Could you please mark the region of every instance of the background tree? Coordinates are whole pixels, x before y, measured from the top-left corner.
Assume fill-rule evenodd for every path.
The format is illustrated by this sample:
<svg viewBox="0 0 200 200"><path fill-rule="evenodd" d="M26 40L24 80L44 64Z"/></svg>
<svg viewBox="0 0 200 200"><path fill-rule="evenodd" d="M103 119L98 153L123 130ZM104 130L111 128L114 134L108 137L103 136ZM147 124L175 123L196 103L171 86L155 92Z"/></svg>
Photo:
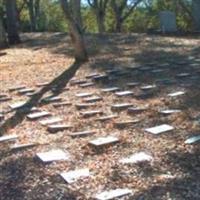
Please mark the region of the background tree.
<svg viewBox="0 0 200 200"><path fill-rule="evenodd" d="M111 0L111 6L113 10L114 13L116 26L115 29L116 32L121 32L123 23L127 18L133 11L140 2L142 2L142 0L130 0L132 1L126 0Z"/></svg>
<svg viewBox="0 0 200 200"><path fill-rule="evenodd" d="M20 39L18 31L19 23L18 25L17 17L16 0L7 0L5 1L6 7L6 14L7 26L8 40L10 44L15 44L20 43Z"/></svg>
<svg viewBox="0 0 200 200"><path fill-rule="evenodd" d="M75 13L71 10L73 9L77 11L80 7L79 8L79 4L77 4L77 1L71 0L60 0L62 9L63 9L65 15L69 28L70 34L74 48L74 54L76 62L84 62L88 60L88 58L84 40L82 28L80 25L81 24L77 21L76 20L78 18L72 15ZM82 12L78 12L79 14ZM81 16L78 17L79 18L81 18ZM72 7L69 6L71 5Z"/></svg>
<svg viewBox="0 0 200 200"><path fill-rule="evenodd" d="M101 33L105 32L105 18L107 5L109 1L110 0L88 0L88 4L90 5L93 10L96 17L96 21L98 26L98 30L100 34Z"/></svg>
<svg viewBox="0 0 200 200"><path fill-rule="evenodd" d="M195 29L199 31L200 31L200 0L192 0L192 14L194 21Z"/></svg>
<svg viewBox="0 0 200 200"><path fill-rule="evenodd" d="M7 41L5 32L2 21L2 18L0 18L0 48L3 48L7 46Z"/></svg>

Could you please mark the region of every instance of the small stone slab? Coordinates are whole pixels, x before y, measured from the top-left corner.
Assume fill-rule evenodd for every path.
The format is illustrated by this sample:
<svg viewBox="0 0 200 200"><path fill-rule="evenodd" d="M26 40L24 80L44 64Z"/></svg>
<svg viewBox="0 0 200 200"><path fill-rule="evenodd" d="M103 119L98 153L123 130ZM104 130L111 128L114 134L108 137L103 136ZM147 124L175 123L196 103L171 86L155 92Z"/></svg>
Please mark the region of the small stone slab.
<svg viewBox="0 0 200 200"><path fill-rule="evenodd" d="M71 125L63 124L55 124L53 125L49 125L47 129L50 133L54 133L59 131L63 131L71 128L73 127Z"/></svg>
<svg viewBox="0 0 200 200"><path fill-rule="evenodd" d="M39 121L40 124L44 126L54 124L62 121L64 120L59 117L53 117L45 120L43 120Z"/></svg>
<svg viewBox="0 0 200 200"><path fill-rule="evenodd" d="M126 84L128 87L135 87L139 85L141 83L137 82L130 82Z"/></svg>
<svg viewBox="0 0 200 200"><path fill-rule="evenodd" d="M87 130L89 131L76 132L69 134L70 136L74 137L78 137L90 135L94 134L97 132L94 130Z"/></svg>
<svg viewBox="0 0 200 200"><path fill-rule="evenodd" d="M0 98L8 97L7 96L7 94L0 94Z"/></svg>
<svg viewBox="0 0 200 200"><path fill-rule="evenodd" d="M162 124L164 125L161 125L145 129L145 131L153 134L156 135L167 132L174 130L174 127L171 126L166 124Z"/></svg>
<svg viewBox="0 0 200 200"><path fill-rule="evenodd" d="M95 199L100 200L109 200L122 197L127 195L131 195L132 193L133 192L129 189L117 189L113 190L105 191L101 193L100 193L95 196Z"/></svg>
<svg viewBox="0 0 200 200"><path fill-rule="evenodd" d="M82 98L91 96L95 93L87 92L89 93L78 93L74 96Z"/></svg>
<svg viewBox="0 0 200 200"><path fill-rule="evenodd" d="M24 95L22 94L31 93L35 92L35 89L31 88L26 88L18 90L18 93Z"/></svg>
<svg viewBox="0 0 200 200"><path fill-rule="evenodd" d="M174 109L171 109L167 110L162 110L158 112L165 115L176 114L174 113L179 113L182 111L180 110Z"/></svg>
<svg viewBox="0 0 200 200"><path fill-rule="evenodd" d="M14 151L21 150L29 148L31 148L37 145L38 144L28 143L26 144L16 144L10 147L12 151L13 150Z"/></svg>
<svg viewBox="0 0 200 200"><path fill-rule="evenodd" d="M175 97L180 96L185 94L185 92L183 91L179 91L172 93L168 94L169 97Z"/></svg>
<svg viewBox="0 0 200 200"><path fill-rule="evenodd" d="M55 150L52 150L47 152L37 153L36 155L41 161L45 163L50 162L64 160L68 160L69 158L69 154L59 149Z"/></svg>
<svg viewBox="0 0 200 200"><path fill-rule="evenodd" d="M0 137L0 142L4 142L16 140L18 137L17 135L5 135Z"/></svg>
<svg viewBox="0 0 200 200"><path fill-rule="evenodd" d="M72 103L68 101L65 101L61 102L53 103L52 106L56 108L64 106L68 106L73 104Z"/></svg>
<svg viewBox="0 0 200 200"><path fill-rule="evenodd" d="M188 73L179 73L181 74L177 74L176 77L179 78L183 78L188 77L192 74Z"/></svg>
<svg viewBox="0 0 200 200"><path fill-rule="evenodd" d="M73 171L63 172L60 174L63 179L69 184L76 182L77 180L82 178L90 176L90 173L88 168L86 168L84 169L75 170Z"/></svg>
<svg viewBox="0 0 200 200"><path fill-rule="evenodd" d="M93 110L91 111L87 111L79 113L84 117L90 117L98 114L102 114L103 112L99 110Z"/></svg>
<svg viewBox="0 0 200 200"><path fill-rule="evenodd" d="M120 111L128 108L134 105L130 104L131 103L122 103L120 104L115 104L111 106L111 109L114 111Z"/></svg>
<svg viewBox="0 0 200 200"><path fill-rule="evenodd" d="M140 87L141 90L146 91L151 90L156 88L156 85L148 85Z"/></svg>
<svg viewBox="0 0 200 200"><path fill-rule="evenodd" d="M32 113L27 115L27 118L31 120L38 119L44 117L46 117L52 115L48 112L46 111L40 111L42 112L38 112Z"/></svg>
<svg viewBox="0 0 200 200"><path fill-rule="evenodd" d="M1 97L0 100L0 102L8 101L12 99L11 97L7 96L3 97Z"/></svg>
<svg viewBox="0 0 200 200"><path fill-rule="evenodd" d="M119 90L119 88L117 87L110 87L108 88L104 88L100 90L103 92L115 92Z"/></svg>
<svg viewBox="0 0 200 200"><path fill-rule="evenodd" d="M101 75L98 73L91 73L91 74L84 76L88 79Z"/></svg>
<svg viewBox="0 0 200 200"><path fill-rule="evenodd" d="M140 163L149 162L153 160L153 157L149 155L144 152L140 152L136 153L126 158L124 158L118 161L123 164L133 164L131 163L135 164Z"/></svg>
<svg viewBox="0 0 200 200"><path fill-rule="evenodd" d="M89 144L94 146L96 147L105 146L103 145L113 144L120 141L119 140L117 137L110 136L106 136L108 137L100 137L89 142Z"/></svg>
<svg viewBox="0 0 200 200"><path fill-rule="evenodd" d="M133 125L141 121L137 119L135 120L127 120L125 121L121 120L123 121L114 122L114 126L118 128L123 128L127 126Z"/></svg>
<svg viewBox="0 0 200 200"><path fill-rule="evenodd" d="M92 86L94 86L94 83L92 82L87 82L89 83L80 84L80 87L84 88Z"/></svg>
<svg viewBox="0 0 200 200"><path fill-rule="evenodd" d="M105 121L111 120L118 117L118 115L106 115L108 116L103 116L96 119L98 121L104 122Z"/></svg>
<svg viewBox="0 0 200 200"><path fill-rule="evenodd" d="M147 107L130 107L132 108L128 108L128 113L131 114L139 114L147 110Z"/></svg>
<svg viewBox="0 0 200 200"><path fill-rule="evenodd" d="M200 141L200 135L196 136L195 136L188 138L185 142L185 144L192 144Z"/></svg>
<svg viewBox="0 0 200 200"><path fill-rule="evenodd" d="M94 103L80 103L75 105L77 109L84 109L94 106L96 106L96 104Z"/></svg>
<svg viewBox="0 0 200 200"><path fill-rule="evenodd" d="M87 82L87 80L83 79L72 79L70 82L71 85L78 85L83 84Z"/></svg>
<svg viewBox="0 0 200 200"><path fill-rule="evenodd" d="M92 79L95 81L103 81L107 80L109 76L107 75L101 74L103 75L98 75L93 77Z"/></svg>
<svg viewBox="0 0 200 200"><path fill-rule="evenodd" d="M10 93L11 92L16 91L23 89L25 89L25 86L21 85L22 86L16 86L9 88Z"/></svg>
<svg viewBox="0 0 200 200"><path fill-rule="evenodd" d="M13 110L18 109L24 106L27 102L25 101L18 101L20 102L16 102L14 103L9 105L9 107Z"/></svg>
<svg viewBox="0 0 200 200"><path fill-rule="evenodd" d="M40 82L42 83L37 83L36 85L37 87L41 87L49 85L49 82Z"/></svg>
<svg viewBox="0 0 200 200"><path fill-rule="evenodd" d="M62 98L58 96L53 96L55 97L48 97L41 100L41 101L45 103L58 102L62 101Z"/></svg>
<svg viewBox="0 0 200 200"><path fill-rule="evenodd" d="M125 91L115 92L116 95L120 97L127 96L132 96L134 93L131 91L127 91L129 90Z"/></svg>
<svg viewBox="0 0 200 200"><path fill-rule="evenodd" d="M90 103L100 101L102 100L102 97L98 96L91 96L93 97L84 98L83 101L87 103Z"/></svg>

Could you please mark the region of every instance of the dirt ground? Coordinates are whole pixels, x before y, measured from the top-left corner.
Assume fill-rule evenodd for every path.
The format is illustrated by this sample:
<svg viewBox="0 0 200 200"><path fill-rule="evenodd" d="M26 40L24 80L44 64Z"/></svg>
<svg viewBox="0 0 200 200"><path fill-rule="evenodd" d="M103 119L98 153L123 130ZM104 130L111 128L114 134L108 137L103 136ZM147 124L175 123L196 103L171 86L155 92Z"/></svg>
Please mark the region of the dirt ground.
<svg viewBox="0 0 200 200"><path fill-rule="evenodd" d="M20 85L24 85L28 88L33 88L39 91L43 87L37 87L37 83L50 82L59 78L73 63L73 49L68 35L59 33L22 34L23 43L8 49L2 50L0 54L0 94L5 94L13 98L8 101L0 102L0 112L4 113L5 117L1 124L1 131L3 135L10 134L18 135L17 143L36 143L37 146L13 152L9 147L15 142L0 143L0 200L59 200L92 199L98 193L105 190L120 188L128 188L133 191L133 195L123 198L131 200L200 200L200 153L199 143L186 146L183 142L191 136L200 134L200 95L199 91L200 77L200 37L167 37L131 34L87 35L86 40L90 60L79 69L73 79L92 81L84 77L93 73L110 74L109 79L95 82L94 86L83 88L78 84L67 84L68 90L62 90L58 95L67 101L71 102L71 105L56 108L49 104L39 104L35 105L42 110L51 112L53 116L60 116L64 122L73 126L71 129L52 134L36 120L32 121L28 120L25 114L9 110L9 104L19 101L33 98L13 92L9 92L9 88ZM98 116L83 118L80 112L75 105L84 101L80 98L76 98L76 93L91 92L102 97L102 101L95 102L95 106L90 109L103 111L104 115L118 114L118 118L103 123L95 120ZM53 162L45 165L36 158L36 153L59 148L70 153L70 161ZM58 173L88 167L92 176L79 180L72 184L65 183ZM118 163L120 159L141 151L148 152L153 158L153 162L147 163L126 165ZM98 137L112 135L119 137L120 143L96 149L92 148L88 145L89 141ZM128 103L141 107L147 106L147 110L139 114L129 115L126 109L119 112L112 112L111 107L113 103ZM144 131L144 129L161 124L169 124L176 129L171 132L155 136ZM118 97L113 93L102 93L101 88L116 86L123 90L130 90L135 93L130 97ZM85 137L71 138L70 133L85 130L96 130L95 134ZM140 120L135 125L118 128L113 124L117 121L130 120ZM150 84L156 84L156 89L149 95L142 95L140 87ZM158 111L164 109L180 109L181 113L165 116L161 115ZM185 91L185 95L175 98L170 98L166 94L177 91ZM138 86L130 88L126 85L130 82L139 82ZM123 73L116 75L107 70L119 69ZM43 93L44 97L52 94L51 88ZM189 76L177 77L182 73L189 73ZM170 84L164 84L162 80L171 80ZM8 129L3 129L6 123Z"/></svg>

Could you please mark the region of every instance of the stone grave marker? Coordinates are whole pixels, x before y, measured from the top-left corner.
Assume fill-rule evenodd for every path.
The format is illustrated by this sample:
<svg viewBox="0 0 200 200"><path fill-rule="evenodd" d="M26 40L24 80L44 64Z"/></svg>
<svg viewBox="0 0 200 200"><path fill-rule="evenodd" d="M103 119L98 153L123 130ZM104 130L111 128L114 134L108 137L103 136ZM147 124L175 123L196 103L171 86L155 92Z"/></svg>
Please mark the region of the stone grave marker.
<svg viewBox="0 0 200 200"><path fill-rule="evenodd" d="M14 151L21 150L29 148L31 148L37 145L38 144L31 143L27 143L25 144L16 144L10 147L10 149Z"/></svg>
<svg viewBox="0 0 200 200"><path fill-rule="evenodd" d="M185 144L192 144L200 141L200 135L196 135L198 136L194 136L189 138L185 141Z"/></svg>
<svg viewBox="0 0 200 200"><path fill-rule="evenodd" d="M133 125L138 123L141 121L138 119L134 119L136 120L123 120L114 122L114 126L118 128L125 128L125 127Z"/></svg>
<svg viewBox="0 0 200 200"><path fill-rule="evenodd" d="M65 101L61 102L57 102L52 104L52 106L56 108L65 106L69 106L73 104L72 103L68 101Z"/></svg>
<svg viewBox="0 0 200 200"><path fill-rule="evenodd" d="M109 88L104 88L100 90L103 92L115 92L121 89L117 88L119 87L107 87Z"/></svg>
<svg viewBox="0 0 200 200"><path fill-rule="evenodd" d="M86 75L87 80L88 79L90 79L96 76L99 76L101 74L97 73L92 73L88 75Z"/></svg>
<svg viewBox="0 0 200 200"><path fill-rule="evenodd" d="M32 113L27 115L27 118L31 120L40 119L38 118L46 117L51 115L49 112L45 111L40 111L38 112Z"/></svg>
<svg viewBox="0 0 200 200"><path fill-rule="evenodd" d="M63 172L60 174L63 179L69 184L76 182L77 180L85 177L89 177L90 175L89 169L87 168L83 169L80 169L72 171L64 172Z"/></svg>
<svg viewBox="0 0 200 200"><path fill-rule="evenodd" d="M109 200L118 198L129 195L132 195L132 191L129 189L116 189L112 190L106 191L100 193L95 196L95 199L100 200Z"/></svg>
<svg viewBox="0 0 200 200"><path fill-rule="evenodd" d="M122 103L118 104L113 104L111 107L112 110L115 111L120 111L128 108L132 106L134 106L130 103Z"/></svg>
<svg viewBox="0 0 200 200"><path fill-rule="evenodd" d="M94 81L104 81L108 80L109 76L104 74L100 74L100 75L95 76L91 79Z"/></svg>
<svg viewBox="0 0 200 200"><path fill-rule="evenodd" d="M96 101L101 101L103 98L99 96L91 96L93 97L84 98L83 101L87 103L98 102Z"/></svg>
<svg viewBox="0 0 200 200"><path fill-rule="evenodd" d="M134 93L131 91L128 90L126 91L115 92L116 95L120 97L128 96L132 96Z"/></svg>
<svg viewBox="0 0 200 200"><path fill-rule="evenodd" d="M171 97L175 97L180 96L185 94L185 92L183 91L176 91L178 92L169 93L168 96Z"/></svg>
<svg viewBox="0 0 200 200"><path fill-rule="evenodd" d="M176 77L179 78L185 78L190 76L192 74L188 73L179 73L181 74L177 74Z"/></svg>
<svg viewBox="0 0 200 200"><path fill-rule="evenodd" d="M44 120L39 121L40 124L44 126L54 124L62 121L64 120L59 117L52 117Z"/></svg>
<svg viewBox="0 0 200 200"><path fill-rule="evenodd" d="M100 147L105 145L112 144L119 142L119 139L116 137L112 136L108 136L106 137L100 137L93 140L89 141L89 144L96 147Z"/></svg>
<svg viewBox="0 0 200 200"><path fill-rule="evenodd" d="M0 143L3 142L12 141L17 139L18 137L18 136L14 134L15 135L5 135L0 137Z"/></svg>
<svg viewBox="0 0 200 200"><path fill-rule="evenodd" d="M25 89L25 86L23 85L19 86L15 86L10 88L9 89L10 92L17 91L23 89Z"/></svg>
<svg viewBox="0 0 200 200"><path fill-rule="evenodd" d="M36 155L41 161L45 163L49 162L58 161L65 160L69 160L69 153L65 153L65 152L59 149L55 149L57 150L51 150L47 152L45 152L37 153Z"/></svg>
<svg viewBox="0 0 200 200"><path fill-rule="evenodd" d="M80 114L84 117L89 117L100 114L103 114L103 112L99 110L92 110L90 111L80 112Z"/></svg>
<svg viewBox="0 0 200 200"><path fill-rule="evenodd" d="M111 120L118 117L118 115L112 115L114 114L111 115L103 116L96 119L98 121L104 122L110 120Z"/></svg>
<svg viewBox="0 0 200 200"><path fill-rule="evenodd" d="M49 82L40 82L42 83L37 83L36 86L39 87L48 86L49 84Z"/></svg>
<svg viewBox="0 0 200 200"><path fill-rule="evenodd" d="M119 162L123 164L132 164L132 163L134 164L146 162L149 162L153 160L153 157L148 154L147 154L144 152L137 152L139 153L135 153L130 156L126 158L120 159Z"/></svg>
<svg viewBox="0 0 200 200"><path fill-rule="evenodd" d="M94 86L94 83L92 82L88 82L86 83L80 84L80 87L84 88Z"/></svg>
<svg viewBox="0 0 200 200"><path fill-rule="evenodd" d="M83 93L78 93L74 96L82 98L91 96L95 93L90 92L87 92Z"/></svg>
<svg viewBox="0 0 200 200"><path fill-rule="evenodd" d="M13 110L18 109L24 106L27 102L28 101L18 101L20 102L16 102L14 103L9 105L9 107Z"/></svg>
<svg viewBox="0 0 200 200"><path fill-rule="evenodd" d="M147 111L148 107L132 107L128 108L128 113L131 114L139 114L143 112Z"/></svg>
<svg viewBox="0 0 200 200"><path fill-rule="evenodd" d="M180 113L181 111L182 110L174 109L170 109L166 110L162 110L158 112L165 115L175 114L176 113Z"/></svg>
<svg viewBox="0 0 200 200"><path fill-rule="evenodd" d="M35 89L31 88L26 88L18 90L18 93L22 95L27 93L31 93L35 92Z"/></svg>
<svg viewBox="0 0 200 200"><path fill-rule="evenodd" d="M5 96L0 98L0 102L8 101L12 99L12 98L8 96Z"/></svg>
<svg viewBox="0 0 200 200"><path fill-rule="evenodd" d="M96 104L94 103L80 103L75 105L77 109L86 109L87 108L96 106Z"/></svg>
<svg viewBox="0 0 200 200"><path fill-rule="evenodd" d="M145 91L151 90L156 88L156 85L146 85L139 88L142 90Z"/></svg>
<svg viewBox="0 0 200 200"><path fill-rule="evenodd" d="M128 87L135 87L141 84L138 82L130 82L126 84Z"/></svg>
<svg viewBox="0 0 200 200"><path fill-rule="evenodd" d="M82 137L94 134L97 132L94 130L88 130L86 131L79 132L75 132L68 134L72 137Z"/></svg>
<svg viewBox="0 0 200 200"><path fill-rule="evenodd" d="M71 85L78 85L83 84L87 82L87 80L83 79L72 79L70 82Z"/></svg>
<svg viewBox="0 0 200 200"><path fill-rule="evenodd" d="M58 96L55 96L51 97L47 97L41 100L41 102L46 103L57 102L61 102L62 100L62 98Z"/></svg>
<svg viewBox="0 0 200 200"><path fill-rule="evenodd" d="M54 124L52 125L48 125L48 126L47 130L51 133L55 133L59 131L63 131L71 128L74 126L67 124Z"/></svg>
<svg viewBox="0 0 200 200"><path fill-rule="evenodd" d="M153 134L156 135L167 132L174 130L174 127L171 126L166 124L162 124L162 125L157 126L145 129L145 131Z"/></svg>

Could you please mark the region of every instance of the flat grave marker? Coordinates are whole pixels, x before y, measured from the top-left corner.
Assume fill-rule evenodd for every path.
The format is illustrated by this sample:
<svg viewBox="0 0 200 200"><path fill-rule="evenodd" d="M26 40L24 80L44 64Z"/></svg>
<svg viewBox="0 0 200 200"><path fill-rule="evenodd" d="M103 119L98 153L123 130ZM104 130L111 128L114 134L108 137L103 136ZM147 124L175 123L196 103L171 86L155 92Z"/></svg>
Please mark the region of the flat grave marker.
<svg viewBox="0 0 200 200"><path fill-rule="evenodd" d="M104 92L115 92L119 90L121 90L117 87L110 87L106 88L102 88L101 91Z"/></svg>
<svg viewBox="0 0 200 200"><path fill-rule="evenodd" d="M145 131L153 134L156 135L167 132L174 130L174 127L171 126L166 124L162 124L162 125L157 126L145 129Z"/></svg>
<svg viewBox="0 0 200 200"><path fill-rule="evenodd" d="M47 130L51 133L56 133L54 132L63 131L71 128L74 126L67 124L55 124L53 125L48 125L48 126Z"/></svg>
<svg viewBox="0 0 200 200"><path fill-rule="evenodd" d="M52 104L52 106L56 108L65 106L69 106L73 104L72 103L68 101L65 101L61 102L57 102Z"/></svg>
<svg viewBox="0 0 200 200"><path fill-rule="evenodd" d="M75 132L68 134L72 137L82 137L94 134L97 132L94 130L88 130L86 131L79 132Z"/></svg>
<svg viewBox="0 0 200 200"><path fill-rule="evenodd" d="M80 112L80 114L84 117L89 117L100 114L103 114L103 112L99 110L92 110L90 111Z"/></svg>
<svg viewBox="0 0 200 200"><path fill-rule="evenodd" d="M22 85L20 86L16 86L9 88L10 93L11 92L16 91L23 89L25 89L26 86Z"/></svg>
<svg viewBox="0 0 200 200"><path fill-rule="evenodd" d="M145 111L147 111L148 107L132 107L128 108L128 113L131 114L139 114Z"/></svg>
<svg viewBox="0 0 200 200"><path fill-rule="evenodd" d="M56 96L52 96L54 97L47 97L41 100L41 102L47 103L56 102L61 102L62 101L62 97Z"/></svg>
<svg viewBox="0 0 200 200"><path fill-rule="evenodd" d="M146 91L154 89L158 86L154 85L146 85L139 88L142 89L140 90Z"/></svg>
<svg viewBox="0 0 200 200"><path fill-rule="evenodd" d="M59 117L52 117L44 120L39 121L40 124L44 126L54 124L62 121L64 120Z"/></svg>
<svg viewBox="0 0 200 200"><path fill-rule="evenodd" d="M90 103L99 101L103 100L103 98L99 96L91 96L93 97L84 98L83 101L87 103Z"/></svg>
<svg viewBox="0 0 200 200"><path fill-rule="evenodd" d="M91 96L95 93L90 92L87 92L83 93L78 93L74 96L82 98Z"/></svg>
<svg viewBox="0 0 200 200"><path fill-rule="evenodd" d="M80 87L84 88L94 86L94 83L93 82L90 82L86 83L80 84Z"/></svg>
<svg viewBox="0 0 200 200"><path fill-rule="evenodd" d="M178 113L182 112L180 111L182 110L174 109L169 109L165 110L162 110L158 112L161 114L168 115Z"/></svg>
<svg viewBox="0 0 200 200"><path fill-rule="evenodd" d="M138 119L134 119L136 120L123 120L114 122L114 126L118 128L125 128L123 127L134 125L140 122L140 120Z"/></svg>
<svg viewBox="0 0 200 200"><path fill-rule="evenodd" d="M76 182L79 179L83 179L81 178L89 177L90 175L89 169L87 168L83 169L80 169L72 171L64 172L63 172L60 174L63 179L69 184Z"/></svg>
<svg viewBox="0 0 200 200"><path fill-rule="evenodd" d="M132 96L134 93L131 91L128 90L126 91L115 92L115 96L116 95L120 97L127 96Z"/></svg>
<svg viewBox="0 0 200 200"><path fill-rule="evenodd" d="M27 143L25 144L16 144L10 147L10 149L14 151L21 150L29 148L31 148L37 145L38 144L31 143Z"/></svg>
<svg viewBox="0 0 200 200"><path fill-rule="evenodd" d="M132 164L132 163L134 164L146 162L149 162L153 160L153 157L148 154L147 154L144 152L137 152L139 153L135 153L130 156L126 158L120 159L119 162L123 164Z"/></svg>
<svg viewBox="0 0 200 200"><path fill-rule="evenodd" d="M11 97L7 96L3 97L1 97L0 100L0 102L9 101L12 99Z"/></svg>
<svg viewBox="0 0 200 200"><path fill-rule="evenodd" d="M50 116L51 114L49 112L45 111L40 111L38 112L32 113L27 115L27 118L31 120L38 119L44 117Z"/></svg>
<svg viewBox="0 0 200 200"><path fill-rule="evenodd" d="M140 85L140 83L138 82L130 82L126 84L128 87L135 87Z"/></svg>
<svg viewBox="0 0 200 200"><path fill-rule="evenodd" d="M31 88L26 88L18 90L18 93L23 95L23 94L35 92L35 89Z"/></svg>
<svg viewBox="0 0 200 200"><path fill-rule="evenodd" d="M77 109L86 109L87 108L96 106L96 104L94 103L80 103L75 105Z"/></svg>
<svg viewBox="0 0 200 200"><path fill-rule="evenodd" d="M5 135L0 137L0 143L3 142L12 141L17 139L18 137L18 136L14 134L15 135Z"/></svg>
<svg viewBox="0 0 200 200"><path fill-rule="evenodd" d="M118 115L115 115L111 114L113 115L108 115L100 117L95 120L99 121L104 122L110 120L111 120L118 117Z"/></svg>
<svg viewBox="0 0 200 200"><path fill-rule="evenodd" d="M128 108L132 106L134 106L130 103L121 103L117 104L113 104L111 107L112 110L115 111L120 111Z"/></svg>
<svg viewBox="0 0 200 200"><path fill-rule="evenodd" d="M120 141L119 140L117 137L112 136L108 136L106 137L100 137L90 141L89 144L96 147L99 147L110 144L113 144Z"/></svg>
<svg viewBox="0 0 200 200"><path fill-rule="evenodd" d="M169 93L168 96L171 97L175 97L180 96L185 94L185 92L183 91L176 91L178 92Z"/></svg>
<svg viewBox="0 0 200 200"><path fill-rule="evenodd" d="M61 149L57 149L55 150L51 150L47 152L37 153L36 155L41 161L45 163L50 162L56 161L67 160L69 159L69 154L64 152L65 151L59 150Z"/></svg>
<svg viewBox="0 0 200 200"><path fill-rule="evenodd" d="M95 196L95 199L100 200L109 200L122 197L127 195L131 195L132 193L133 192L129 189L115 189L113 190L105 191L100 193Z"/></svg>
<svg viewBox="0 0 200 200"><path fill-rule="evenodd" d="M28 101L18 101L20 102L16 102L14 103L9 105L9 107L13 110L18 109L24 106L27 102Z"/></svg>
<svg viewBox="0 0 200 200"><path fill-rule="evenodd" d="M200 142L200 135L196 135L198 136L194 136L189 138L185 141L185 144L192 144L198 142Z"/></svg>

